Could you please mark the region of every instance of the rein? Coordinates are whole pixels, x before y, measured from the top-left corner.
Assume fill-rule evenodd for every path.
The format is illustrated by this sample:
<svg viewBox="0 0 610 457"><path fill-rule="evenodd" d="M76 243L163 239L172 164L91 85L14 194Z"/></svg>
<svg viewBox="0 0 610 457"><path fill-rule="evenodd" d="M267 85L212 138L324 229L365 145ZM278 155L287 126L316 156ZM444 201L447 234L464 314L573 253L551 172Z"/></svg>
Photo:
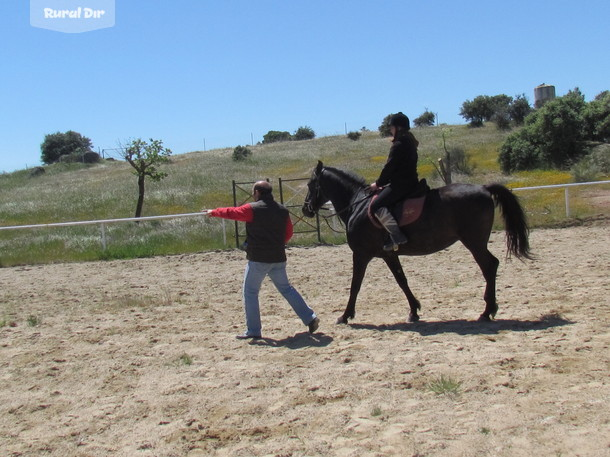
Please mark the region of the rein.
<svg viewBox="0 0 610 457"><path fill-rule="evenodd" d="M371 198L374 194L366 194L365 196L351 203L347 206L341 210L327 216L322 215L318 212L322 209L328 210L329 209L320 207L315 212L320 217L325 220L327 224L331 230L337 233L342 233L333 229L330 225L328 221L331 217L337 216L351 209L356 205L366 200ZM327 169L323 168L320 173L318 177L318 182L316 186L316 197L320 197L319 196L321 192L321 187L319 183L319 178L320 180L322 173ZM339 221L343 224L343 221L339 217Z"/></svg>

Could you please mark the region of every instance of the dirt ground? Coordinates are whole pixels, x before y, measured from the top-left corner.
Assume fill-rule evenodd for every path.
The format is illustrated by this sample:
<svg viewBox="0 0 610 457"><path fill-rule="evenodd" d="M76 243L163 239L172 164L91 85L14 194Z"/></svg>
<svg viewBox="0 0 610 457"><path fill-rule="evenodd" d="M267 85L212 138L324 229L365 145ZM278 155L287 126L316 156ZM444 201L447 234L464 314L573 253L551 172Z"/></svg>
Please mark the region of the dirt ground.
<svg viewBox="0 0 610 457"><path fill-rule="evenodd" d="M0 456L27 456L188 456L414 456L610 456L610 225L604 220L577 227L533 231L530 238L537 262L505 261L504 233L493 233L490 248L501 261L497 290L500 310L494 323L476 322L483 309L484 281L470 254L460 244L431 256L401 259L413 291L422 303L422 323L406 324L407 302L382 261L376 260L370 265L351 326L334 324L346 305L351 274L351 253L347 247L289 248L289 277L321 318L319 333L311 336L267 280L261 294L264 339L252 343L233 338L244 330L240 288L246 259L240 250L138 260L0 268L0 421Z"/></svg>

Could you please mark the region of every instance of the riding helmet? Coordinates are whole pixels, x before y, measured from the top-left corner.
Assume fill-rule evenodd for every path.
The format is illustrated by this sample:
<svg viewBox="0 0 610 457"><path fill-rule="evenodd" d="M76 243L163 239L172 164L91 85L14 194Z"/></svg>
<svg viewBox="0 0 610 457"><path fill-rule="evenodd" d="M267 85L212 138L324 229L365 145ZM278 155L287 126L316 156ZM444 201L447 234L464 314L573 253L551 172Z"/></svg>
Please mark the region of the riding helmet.
<svg viewBox="0 0 610 457"><path fill-rule="evenodd" d="M409 119L406 115L401 112L392 115L390 119L389 125L392 126L402 127L408 129L410 129L410 123Z"/></svg>

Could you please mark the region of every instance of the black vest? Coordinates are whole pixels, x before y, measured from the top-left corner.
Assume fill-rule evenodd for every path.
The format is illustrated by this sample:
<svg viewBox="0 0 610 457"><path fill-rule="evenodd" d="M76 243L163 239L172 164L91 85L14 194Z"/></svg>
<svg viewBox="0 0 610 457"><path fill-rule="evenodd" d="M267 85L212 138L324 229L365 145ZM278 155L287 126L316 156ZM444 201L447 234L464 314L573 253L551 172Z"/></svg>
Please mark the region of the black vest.
<svg viewBox="0 0 610 457"><path fill-rule="evenodd" d="M247 259L255 262L274 263L286 261L285 246L286 227L289 214L286 208L274 201L272 197L265 197L265 198L251 204L254 216L252 222L246 223L247 243Z"/></svg>

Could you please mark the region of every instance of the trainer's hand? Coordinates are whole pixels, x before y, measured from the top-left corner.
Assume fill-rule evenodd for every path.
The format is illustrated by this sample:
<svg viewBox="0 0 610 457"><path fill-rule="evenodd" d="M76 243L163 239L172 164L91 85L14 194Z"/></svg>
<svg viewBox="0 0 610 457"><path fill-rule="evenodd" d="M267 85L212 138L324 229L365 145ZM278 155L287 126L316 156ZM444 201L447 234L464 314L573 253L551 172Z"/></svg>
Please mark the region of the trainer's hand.
<svg viewBox="0 0 610 457"><path fill-rule="evenodd" d="M378 191L379 190L379 186L375 183L377 182L372 182L374 183L370 184L368 188L371 193L374 193Z"/></svg>

